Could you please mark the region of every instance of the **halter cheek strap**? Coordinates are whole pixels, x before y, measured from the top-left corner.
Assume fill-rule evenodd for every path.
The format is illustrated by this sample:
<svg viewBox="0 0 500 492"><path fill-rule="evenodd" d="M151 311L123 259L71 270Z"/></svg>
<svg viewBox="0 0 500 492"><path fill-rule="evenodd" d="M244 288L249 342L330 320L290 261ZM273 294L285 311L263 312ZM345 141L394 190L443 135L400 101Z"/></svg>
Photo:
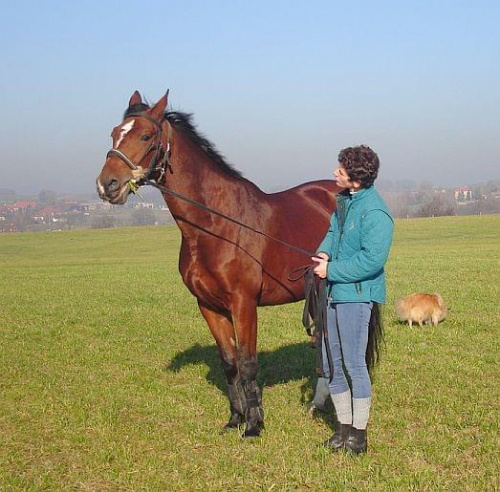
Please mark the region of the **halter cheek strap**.
<svg viewBox="0 0 500 492"><path fill-rule="evenodd" d="M133 179L136 181L149 179L152 173L159 170L160 174L156 181L159 182L163 177L167 168L171 168L169 156L170 152L170 143L172 130L171 125L168 121L163 120L159 123L146 113L133 113L126 116L129 117L143 117L147 119L157 127L157 131L155 137L155 141L144 153L139 160L137 165L123 152L114 148L108 151L107 158L115 156L121 159L132 171ZM167 139L167 149L163 147L161 140L163 122L166 122L168 126ZM157 152L151 160L147 169L143 168L140 164L149 153L154 150Z"/></svg>

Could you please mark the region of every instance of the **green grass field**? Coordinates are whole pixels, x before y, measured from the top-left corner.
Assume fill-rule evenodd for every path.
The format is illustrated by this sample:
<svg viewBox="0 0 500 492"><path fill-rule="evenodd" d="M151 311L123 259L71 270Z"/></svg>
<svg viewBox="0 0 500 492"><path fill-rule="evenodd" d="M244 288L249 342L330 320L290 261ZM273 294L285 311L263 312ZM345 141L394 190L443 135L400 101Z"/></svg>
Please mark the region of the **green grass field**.
<svg viewBox="0 0 500 492"><path fill-rule="evenodd" d="M499 304L500 216L398 220L395 240L388 266L389 301L385 310L386 342L374 381L374 403L369 429L369 454L358 457L332 454L319 445L332 434L332 414L310 418L306 410L315 385L314 356L300 322L302 303L259 310L260 379L266 415L266 429L260 439L242 440L238 432L219 434L229 415L223 374L212 338L176 268L180 236L176 227L4 235L0 237L0 490L83 490L87 491L240 490L499 490ZM403 326L396 321L393 308L396 297L415 291L440 292L451 307L450 317L436 328Z"/></svg>

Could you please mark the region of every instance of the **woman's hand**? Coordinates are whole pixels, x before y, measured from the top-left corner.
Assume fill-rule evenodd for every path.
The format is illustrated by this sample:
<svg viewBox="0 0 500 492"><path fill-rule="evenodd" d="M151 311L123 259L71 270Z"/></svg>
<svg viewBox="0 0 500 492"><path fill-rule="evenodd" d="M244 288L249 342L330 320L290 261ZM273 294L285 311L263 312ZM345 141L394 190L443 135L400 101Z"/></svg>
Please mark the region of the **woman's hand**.
<svg viewBox="0 0 500 492"><path fill-rule="evenodd" d="M327 253L323 252L320 252L316 254L316 257L321 258L327 261L329 260L329 255Z"/></svg>
<svg viewBox="0 0 500 492"><path fill-rule="evenodd" d="M327 274L328 257L329 256L324 253L320 253L316 256L311 258L316 264L312 272L320 278L326 278Z"/></svg>

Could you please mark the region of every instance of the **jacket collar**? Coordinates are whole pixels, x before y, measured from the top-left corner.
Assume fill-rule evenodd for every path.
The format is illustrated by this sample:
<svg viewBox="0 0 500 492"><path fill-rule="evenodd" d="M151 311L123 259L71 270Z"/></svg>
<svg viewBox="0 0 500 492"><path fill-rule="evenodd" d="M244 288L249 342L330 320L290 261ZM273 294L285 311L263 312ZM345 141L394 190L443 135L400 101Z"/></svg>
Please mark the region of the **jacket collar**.
<svg viewBox="0 0 500 492"><path fill-rule="evenodd" d="M344 190L337 195L342 198L343 200L347 200L349 199L354 200L358 200L362 198L363 197L373 194L374 190L374 186L373 185L367 188L362 188L358 191L356 192L352 192L349 190Z"/></svg>

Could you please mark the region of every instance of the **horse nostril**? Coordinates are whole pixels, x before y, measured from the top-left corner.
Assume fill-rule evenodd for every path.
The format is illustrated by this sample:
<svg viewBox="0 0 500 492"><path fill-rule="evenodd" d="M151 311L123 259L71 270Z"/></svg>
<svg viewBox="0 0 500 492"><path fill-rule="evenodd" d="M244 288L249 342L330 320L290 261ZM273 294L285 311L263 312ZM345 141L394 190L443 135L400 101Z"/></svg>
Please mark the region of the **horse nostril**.
<svg viewBox="0 0 500 492"><path fill-rule="evenodd" d="M114 192L118 190L120 186L119 183L120 182L116 179L112 179L106 184L106 188L108 192Z"/></svg>

